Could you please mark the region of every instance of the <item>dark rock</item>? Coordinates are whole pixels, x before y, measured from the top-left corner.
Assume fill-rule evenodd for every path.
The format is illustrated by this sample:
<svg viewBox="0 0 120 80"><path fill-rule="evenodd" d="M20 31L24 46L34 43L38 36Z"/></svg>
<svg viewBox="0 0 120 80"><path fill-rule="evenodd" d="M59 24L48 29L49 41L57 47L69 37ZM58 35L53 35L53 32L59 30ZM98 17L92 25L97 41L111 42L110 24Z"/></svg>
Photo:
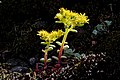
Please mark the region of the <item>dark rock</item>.
<svg viewBox="0 0 120 80"><path fill-rule="evenodd" d="M11 71L14 72L20 72L24 73L28 71L28 69L29 68L20 66L16 66L12 68Z"/></svg>
<svg viewBox="0 0 120 80"><path fill-rule="evenodd" d="M12 58L14 59L10 59L5 63L7 63L14 67L15 66L19 65L20 66L27 66L29 65L25 62L19 59Z"/></svg>
<svg viewBox="0 0 120 80"><path fill-rule="evenodd" d="M19 62L19 60L11 59L10 59L5 63L8 63L12 66L16 66Z"/></svg>
<svg viewBox="0 0 120 80"><path fill-rule="evenodd" d="M29 59L30 65L34 65L36 61L37 60L33 57Z"/></svg>

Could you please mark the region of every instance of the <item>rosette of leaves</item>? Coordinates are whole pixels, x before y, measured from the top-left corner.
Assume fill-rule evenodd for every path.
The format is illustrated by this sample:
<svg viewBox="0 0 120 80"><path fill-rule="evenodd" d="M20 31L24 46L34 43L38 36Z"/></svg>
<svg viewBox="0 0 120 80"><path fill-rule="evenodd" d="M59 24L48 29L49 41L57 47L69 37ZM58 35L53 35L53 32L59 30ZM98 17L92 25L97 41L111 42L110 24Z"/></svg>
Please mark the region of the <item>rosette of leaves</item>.
<svg viewBox="0 0 120 80"><path fill-rule="evenodd" d="M93 35L97 36L99 34L103 34L103 32L107 32L110 25L111 25L112 21L105 20L103 23L99 24L96 26L95 27L93 31L92 32Z"/></svg>
<svg viewBox="0 0 120 80"><path fill-rule="evenodd" d="M75 49L73 49L69 48L69 46L67 42L65 42L65 44L63 48L64 51L62 52L64 53L62 57L61 55L61 58L66 58L64 57L69 58L74 56L75 59L82 59L80 58L84 55L83 54L77 53L76 54ZM58 41L56 41L56 42L60 47L62 43ZM57 60L58 60L58 57L54 56L52 57ZM58 51L59 53L59 50Z"/></svg>
<svg viewBox="0 0 120 80"><path fill-rule="evenodd" d="M67 48L68 49L64 49L64 54L62 55L69 57L73 57L75 59L79 60L85 57L86 55L83 53L79 53L75 52L75 49Z"/></svg>

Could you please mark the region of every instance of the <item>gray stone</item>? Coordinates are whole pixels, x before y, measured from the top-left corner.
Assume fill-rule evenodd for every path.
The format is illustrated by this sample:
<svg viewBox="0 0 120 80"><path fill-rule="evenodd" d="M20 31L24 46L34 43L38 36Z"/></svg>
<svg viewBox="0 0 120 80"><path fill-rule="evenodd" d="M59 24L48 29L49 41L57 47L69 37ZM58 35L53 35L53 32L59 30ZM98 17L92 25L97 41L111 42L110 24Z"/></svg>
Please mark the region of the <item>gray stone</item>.
<svg viewBox="0 0 120 80"><path fill-rule="evenodd" d="M20 66L16 66L12 68L11 71L14 72L20 72L24 73L28 71L28 69L29 68Z"/></svg>

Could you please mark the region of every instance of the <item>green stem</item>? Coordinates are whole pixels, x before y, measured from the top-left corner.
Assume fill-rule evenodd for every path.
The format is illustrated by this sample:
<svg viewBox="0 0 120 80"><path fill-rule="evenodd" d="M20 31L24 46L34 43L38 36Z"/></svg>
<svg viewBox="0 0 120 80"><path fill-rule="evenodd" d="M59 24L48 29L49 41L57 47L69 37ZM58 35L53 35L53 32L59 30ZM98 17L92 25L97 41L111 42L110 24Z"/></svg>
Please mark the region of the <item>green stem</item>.
<svg viewBox="0 0 120 80"><path fill-rule="evenodd" d="M49 49L48 51L50 43L48 43L45 50L44 59L44 69L48 68L47 67L47 59L48 53Z"/></svg>
<svg viewBox="0 0 120 80"><path fill-rule="evenodd" d="M65 29L65 34L63 38L61 47L60 48L58 59L58 64L60 64L62 54L65 42L67 38L68 32L69 34L69 29L67 29L69 28Z"/></svg>
<svg viewBox="0 0 120 80"><path fill-rule="evenodd" d="M47 67L47 53L49 52L45 52L44 57L44 61L45 59L44 64L44 69L48 68Z"/></svg>

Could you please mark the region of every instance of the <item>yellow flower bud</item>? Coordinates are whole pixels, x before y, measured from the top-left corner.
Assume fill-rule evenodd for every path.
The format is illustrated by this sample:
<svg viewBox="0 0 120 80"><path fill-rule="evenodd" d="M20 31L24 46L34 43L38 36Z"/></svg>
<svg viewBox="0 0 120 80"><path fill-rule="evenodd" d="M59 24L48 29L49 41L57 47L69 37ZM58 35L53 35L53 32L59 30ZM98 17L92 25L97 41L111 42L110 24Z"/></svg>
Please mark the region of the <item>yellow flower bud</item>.
<svg viewBox="0 0 120 80"><path fill-rule="evenodd" d="M80 26L81 24L90 23L88 22L89 20L87 15L86 17L84 12L84 14L79 13L81 14L73 12L69 10L62 8L59 9L59 11L61 12L56 14L55 18L57 18L61 21L57 21L61 23L62 23L66 26L68 27L73 25L76 26Z"/></svg>
<svg viewBox="0 0 120 80"><path fill-rule="evenodd" d="M55 31L53 31L50 33L44 30L38 31L38 34L36 35L39 35L41 39L46 41L47 42L52 43L53 42L64 34L65 33L61 30Z"/></svg>

